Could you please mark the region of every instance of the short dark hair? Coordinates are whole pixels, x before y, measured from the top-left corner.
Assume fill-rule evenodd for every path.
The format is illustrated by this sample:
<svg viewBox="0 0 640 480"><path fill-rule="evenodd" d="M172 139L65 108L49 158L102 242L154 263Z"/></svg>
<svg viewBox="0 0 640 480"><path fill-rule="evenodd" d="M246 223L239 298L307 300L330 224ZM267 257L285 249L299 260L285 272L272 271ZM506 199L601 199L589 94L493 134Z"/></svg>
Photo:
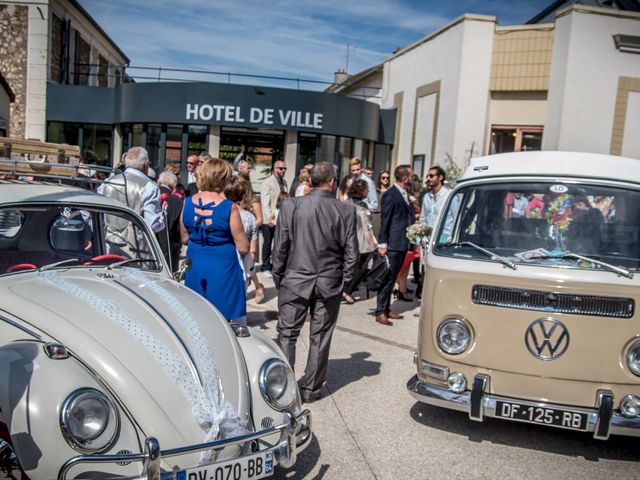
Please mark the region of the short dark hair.
<svg viewBox="0 0 640 480"><path fill-rule="evenodd" d="M335 169L334 165L328 162L319 162L312 167L311 174L311 182L313 187L329 184L331 180L337 178Z"/></svg>
<svg viewBox="0 0 640 480"><path fill-rule="evenodd" d="M409 165L400 165L395 168L394 173L394 178L398 181L403 181L403 180L411 175L411 166Z"/></svg>
<svg viewBox="0 0 640 480"><path fill-rule="evenodd" d="M433 165L435 166L430 167L428 171L435 170L439 176L442 176L443 182L446 180L446 174L443 168L438 165Z"/></svg>
<svg viewBox="0 0 640 480"><path fill-rule="evenodd" d="M360 200L366 198L368 193L368 185L366 181L362 180L354 180L351 184L348 190L347 194L349 198L356 200Z"/></svg>

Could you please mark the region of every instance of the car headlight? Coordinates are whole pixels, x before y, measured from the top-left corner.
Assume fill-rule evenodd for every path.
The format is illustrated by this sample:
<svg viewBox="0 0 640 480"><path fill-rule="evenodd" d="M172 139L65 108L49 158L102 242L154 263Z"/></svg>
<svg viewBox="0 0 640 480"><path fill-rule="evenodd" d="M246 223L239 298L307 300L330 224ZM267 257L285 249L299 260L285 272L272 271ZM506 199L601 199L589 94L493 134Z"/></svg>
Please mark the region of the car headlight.
<svg viewBox="0 0 640 480"><path fill-rule="evenodd" d="M448 318L441 322L436 332L438 347L448 354L456 355L464 352L470 346L472 338L472 333L467 323L460 319L456 318Z"/></svg>
<svg viewBox="0 0 640 480"><path fill-rule="evenodd" d="M64 437L69 445L76 450L83 453L94 453L103 451L111 445L119 429L119 418L117 410L110 398L101 391L91 388L84 388L72 392L63 403L60 415L60 426Z"/></svg>
<svg viewBox="0 0 640 480"><path fill-rule="evenodd" d="M631 344L627 351L626 358L627 364L632 373L636 375L640 376L640 340L637 340Z"/></svg>
<svg viewBox="0 0 640 480"><path fill-rule="evenodd" d="M297 386L292 369L285 363L281 360L277 358L271 358L262 365L259 376L259 386L263 397L268 404L273 408L279 411L289 408L295 401L297 394Z"/></svg>

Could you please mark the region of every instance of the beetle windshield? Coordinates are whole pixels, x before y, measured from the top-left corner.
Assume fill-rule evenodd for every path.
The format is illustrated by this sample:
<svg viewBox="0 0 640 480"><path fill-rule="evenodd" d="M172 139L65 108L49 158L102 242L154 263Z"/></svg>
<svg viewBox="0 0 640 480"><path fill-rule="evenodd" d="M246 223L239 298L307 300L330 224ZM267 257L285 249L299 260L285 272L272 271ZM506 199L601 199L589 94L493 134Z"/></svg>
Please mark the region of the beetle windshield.
<svg viewBox="0 0 640 480"><path fill-rule="evenodd" d="M483 260L489 257L468 244L472 244L517 264L533 264L594 269L616 270L608 267L618 267L625 270L637 271L640 267L640 191L605 186L557 182L519 182L477 185L460 188L448 203L444 221L440 227L434 250L435 254Z"/></svg>
<svg viewBox="0 0 640 480"><path fill-rule="evenodd" d="M160 269L162 264L157 255L153 241L149 236L139 219L126 213L91 207L70 204L60 205L30 205L22 207L16 206L0 210L0 275L44 267L53 268L58 264L67 268L79 266L103 266L132 259L139 260L126 262L130 266L151 269Z"/></svg>

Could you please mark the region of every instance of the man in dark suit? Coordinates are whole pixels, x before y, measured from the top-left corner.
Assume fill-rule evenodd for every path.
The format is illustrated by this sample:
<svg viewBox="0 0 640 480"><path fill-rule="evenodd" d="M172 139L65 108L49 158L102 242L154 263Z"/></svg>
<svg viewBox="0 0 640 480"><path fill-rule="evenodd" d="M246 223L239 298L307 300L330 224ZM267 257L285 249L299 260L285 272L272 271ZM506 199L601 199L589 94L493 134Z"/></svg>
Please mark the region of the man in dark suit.
<svg viewBox="0 0 640 480"><path fill-rule="evenodd" d="M182 246L180 234L180 219L183 201L174 195L172 193L178 181L176 175L169 171L162 171L158 178L158 184L160 191L160 196L165 217L165 228L156 234L163 253L170 266L172 273L176 272L178 268L180 250Z"/></svg>
<svg viewBox="0 0 640 480"><path fill-rule="evenodd" d="M375 314L377 323L390 326L394 324L389 319L402 319L402 316L390 310L390 301L394 283L409 247L409 241L407 237L407 228L414 223L415 217L413 206L409 199L407 188L411 182L412 168L407 165L400 165L394 170L395 184L382 196L381 205L381 224L378 239L378 253L382 256L386 255L389 261L390 276L387 282L377 293L377 302Z"/></svg>
<svg viewBox="0 0 640 480"><path fill-rule="evenodd" d="M343 287L352 278L359 255L356 231L356 214L354 206L337 201L332 192L337 179L334 166L327 162L315 164L311 172L312 191L308 195L287 200L281 206L275 233L275 245L272 253L274 282L279 289L278 296L279 315L277 328L278 332L277 342L293 368L295 362L296 342L309 309L311 314L310 335L310 345L305 373L301 387L303 402L312 402L320 398L326 372L331 339L339 311Z"/></svg>

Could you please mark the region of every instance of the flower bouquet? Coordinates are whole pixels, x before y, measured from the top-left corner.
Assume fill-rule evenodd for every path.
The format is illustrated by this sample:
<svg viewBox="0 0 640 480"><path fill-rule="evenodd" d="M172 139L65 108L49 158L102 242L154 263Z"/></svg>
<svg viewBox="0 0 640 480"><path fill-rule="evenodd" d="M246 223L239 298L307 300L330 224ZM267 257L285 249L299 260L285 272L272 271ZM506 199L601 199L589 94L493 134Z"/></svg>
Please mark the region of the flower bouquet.
<svg viewBox="0 0 640 480"><path fill-rule="evenodd" d="M424 224L418 223L410 225L407 229L407 237L412 244L419 245L423 245L427 243L429 238L432 233L432 228Z"/></svg>

